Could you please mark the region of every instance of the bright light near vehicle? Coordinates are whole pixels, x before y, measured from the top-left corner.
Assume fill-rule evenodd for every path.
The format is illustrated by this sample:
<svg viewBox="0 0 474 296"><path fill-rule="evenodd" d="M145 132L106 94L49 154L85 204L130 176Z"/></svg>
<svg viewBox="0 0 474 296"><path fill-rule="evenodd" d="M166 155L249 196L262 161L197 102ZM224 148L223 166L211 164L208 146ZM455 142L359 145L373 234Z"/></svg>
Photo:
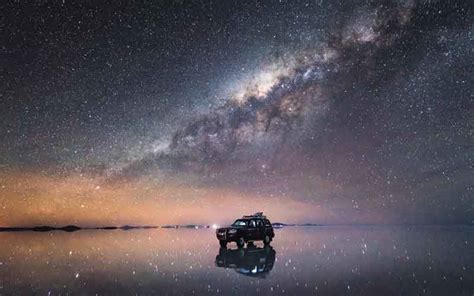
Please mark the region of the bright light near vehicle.
<svg viewBox="0 0 474 296"><path fill-rule="evenodd" d="M212 224L211 228L212 227L214 229L216 229L220 227L216 224Z"/></svg>

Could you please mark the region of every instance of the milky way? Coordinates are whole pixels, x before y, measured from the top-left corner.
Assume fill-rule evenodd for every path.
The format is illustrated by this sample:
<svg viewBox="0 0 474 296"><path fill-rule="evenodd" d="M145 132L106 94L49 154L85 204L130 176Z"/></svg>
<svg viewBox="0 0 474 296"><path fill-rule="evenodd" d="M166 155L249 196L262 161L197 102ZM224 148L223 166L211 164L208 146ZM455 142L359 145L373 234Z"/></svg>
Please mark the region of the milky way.
<svg viewBox="0 0 474 296"><path fill-rule="evenodd" d="M404 28L410 24L415 3L408 2L370 7L360 15L349 16L347 22L332 30L329 40L306 48L285 53L278 57L242 86L240 91L227 99L224 105L191 121L175 133L166 152L159 151L157 158L164 157L177 158L179 163L200 163L206 166L231 160L237 158L240 162L244 157L252 163L257 158L267 158L283 145L299 145L297 141L315 137L321 128L318 123L338 114L327 114L338 99L348 88L357 84L364 86L368 83L376 83L377 78L374 73L380 51L396 45L397 41L404 37ZM357 103L356 97L353 101L345 104Z"/></svg>
<svg viewBox="0 0 474 296"><path fill-rule="evenodd" d="M162 4L131 8L126 6L103 12L99 6L35 6L29 11L20 6L11 5L11 15L31 19L30 23L12 22L4 51L10 56L2 92L1 106L4 114L0 132L4 140L0 145L0 167L6 170L39 170L47 174L91 176L97 186L116 186L121 183L146 181L151 187L170 182L192 187L232 191L243 196L266 196L260 201L280 198L318 208L323 207L331 221L344 222L443 223L470 223L474 222L472 184L473 129L472 64L472 10L462 1L422 2L400 1L285 2L273 5L269 3L173 3L165 8ZM63 35L56 27L62 22L68 33ZM52 16L44 13L52 9L58 12Z"/></svg>

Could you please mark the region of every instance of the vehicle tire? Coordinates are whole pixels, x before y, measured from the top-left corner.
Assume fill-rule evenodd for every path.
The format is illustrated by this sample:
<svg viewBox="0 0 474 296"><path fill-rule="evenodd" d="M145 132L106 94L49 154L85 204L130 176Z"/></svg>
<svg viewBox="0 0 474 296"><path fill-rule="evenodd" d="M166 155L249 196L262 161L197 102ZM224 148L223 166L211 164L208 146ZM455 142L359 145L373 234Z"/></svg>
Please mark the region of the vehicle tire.
<svg viewBox="0 0 474 296"><path fill-rule="evenodd" d="M236 242L236 243L239 248L243 248L245 244L245 241L243 237L240 237Z"/></svg>
<svg viewBox="0 0 474 296"><path fill-rule="evenodd" d="M226 248L227 246L227 242L225 241L219 241L220 247L222 248Z"/></svg>
<svg viewBox="0 0 474 296"><path fill-rule="evenodd" d="M267 234L264 238L263 243L264 241L264 245L269 245L271 241L271 239Z"/></svg>

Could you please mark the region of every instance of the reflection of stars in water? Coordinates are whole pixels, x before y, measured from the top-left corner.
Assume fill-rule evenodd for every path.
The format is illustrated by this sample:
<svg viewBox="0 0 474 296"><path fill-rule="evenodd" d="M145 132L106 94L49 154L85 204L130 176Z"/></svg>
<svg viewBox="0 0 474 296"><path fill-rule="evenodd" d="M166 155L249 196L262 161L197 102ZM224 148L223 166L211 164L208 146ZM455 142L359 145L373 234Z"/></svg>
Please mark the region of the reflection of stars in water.
<svg viewBox="0 0 474 296"><path fill-rule="evenodd" d="M463 228L348 227L287 227L278 230L272 244L276 253L275 264L264 278L250 277L238 272L239 267L252 271L265 261L265 252L244 252L243 257L235 246L228 246L240 256L226 258L235 267L220 268L215 265L216 257L221 251L212 229L182 229L111 232L58 233L47 237L40 234L28 234L17 236L10 234L2 234L2 239L8 239L11 243L0 250L0 258L8 258L8 270L0 269L0 276L8 282L11 278L22 279L15 288L21 295L33 290L41 295L48 283L55 283L55 287L45 291L54 294L74 294L78 291L89 294L120 293L125 289L141 294L165 293L191 294L234 293L236 289L247 295L275 292L293 295L302 295L314 293L343 293L350 287L351 292L363 295L418 293L422 283L427 295L444 295L454 289L468 289L472 287L473 275L470 270L469 243L473 238L470 232L459 231ZM10 295L12 286L3 286L3 293ZM76 271L69 277L64 276L72 265ZM256 248L262 248L263 244L257 243ZM71 256L69 250L74 250Z"/></svg>

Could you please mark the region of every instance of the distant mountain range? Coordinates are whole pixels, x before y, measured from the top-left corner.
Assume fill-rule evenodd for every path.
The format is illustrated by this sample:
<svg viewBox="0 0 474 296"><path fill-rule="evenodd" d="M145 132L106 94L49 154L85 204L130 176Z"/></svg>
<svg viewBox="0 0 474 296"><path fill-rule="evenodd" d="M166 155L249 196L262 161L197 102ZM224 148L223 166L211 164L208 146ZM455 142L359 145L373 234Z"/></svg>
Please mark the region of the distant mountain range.
<svg viewBox="0 0 474 296"><path fill-rule="evenodd" d="M0 227L0 232L14 232L27 231L31 231L44 232L57 230L62 231L71 232L76 231L81 229L83 228L73 225L67 225L69 226L59 227L45 226L25 227Z"/></svg>
<svg viewBox="0 0 474 296"><path fill-rule="evenodd" d="M74 225L69 225L61 227L45 226L23 227L0 227L0 232L14 232L33 231L37 232L60 231L71 232L88 229L89 230L122 230L145 229L157 229L155 228L174 229L182 228L189 229L193 229L212 228L208 225L202 225L188 224L186 225L174 225L152 226L148 225L140 226L127 225L121 226L112 226L90 227L81 227ZM295 226L320 226L322 225L310 223L300 224L289 224L277 222L278 223L272 223L273 228L279 228Z"/></svg>
<svg viewBox="0 0 474 296"><path fill-rule="evenodd" d="M0 232L24 232L28 231L41 232L57 231L72 232L80 230L125 230L123 231L138 229L155 229L159 228L166 229L206 229L213 228L209 225L188 224L184 225L164 225L160 226L148 225L135 225L113 226L87 227L81 227L74 225L69 225L61 227L47 226L21 227L0 227ZM414 224L399 224L387 225L365 224L323 224L308 223L292 224L277 222L271 225L276 229L280 229L286 227L313 227L336 226L350 226L367 227L394 226L417 227L444 226L462 226L471 227L474 225L436 225Z"/></svg>

